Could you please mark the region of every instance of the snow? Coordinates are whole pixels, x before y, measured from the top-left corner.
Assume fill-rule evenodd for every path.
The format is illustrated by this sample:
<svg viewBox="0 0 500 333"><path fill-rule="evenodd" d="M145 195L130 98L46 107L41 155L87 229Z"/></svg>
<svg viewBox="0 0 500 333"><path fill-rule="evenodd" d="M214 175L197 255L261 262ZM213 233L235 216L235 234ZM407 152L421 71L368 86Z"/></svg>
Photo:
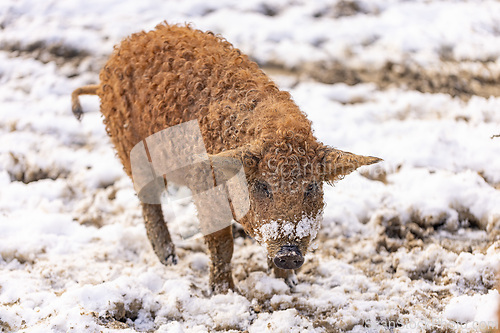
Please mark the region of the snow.
<svg viewBox="0 0 500 333"><path fill-rule="evenodd" d="M500 2L491 1L316 0L234 1L84 0L6 0L0 3L0 299L0 327L2 332L137 331L182 332L233 331L266 332L358 332L485 331L497 325L497 279L500 260L500 138L490 138L500 132L500 99L496 86L500 72ZM222 295L208 294L209 259L201 237L193 237L196 223L188 193L164 206L179 258L179 265L166 267L159 263L147 239L137 197L114 152L99 114L99 100L92 96L82 96L83 109L87 111L80 124L72 117L69 96L73 88L97 82L99 71L115 44L130 33L151 28L164 20L172 23L192 22L195 27L221 34L255 60L292 96L312 121L318 139L339 149L384 158L384 163L362 168L325 190L325 214L319 230L309 221L285 231L316 236L316 249L306 256L294 290L268 272L265 249L249 238L236 237L232 265L238 291ZM275 237L280 230L266 223L267 237Z"/></svg>
<svg viewBox="0 0 500 333"><path fill-rule="evenodd" d="M258 228L256 239L259 242L263 245L270 240L275 240L292 235L300 239L307 237L312 241L316 238L320 224L319 220L310 218L304 215L301 220L296 224L288 221L276 220L268 221L263 221Z"/></svg>
<svg viewBox="0 0 500 333"><path fill-rule="evenodd" d="M496 327L497 325L491 321L497 312L499 295L497 290L491 290L487 293L489 294L468 296L469 295L463 295L453 298L445 308L444 315L446 318L462 324L468 324L466 327L474 329L486 329L489 327Z"/></svg>
<svg viewBox="0 0 500 333"><path fill-rule="evenodd" d="M271 314L268 313L264 314L259 314L253 326L249 331L250 333L255 332L290 332L297 333L306 331L309 332L322 332L318 329L315 329L312 323L301 317L296 309L286 309L288 310L276 311Z"/></svg>

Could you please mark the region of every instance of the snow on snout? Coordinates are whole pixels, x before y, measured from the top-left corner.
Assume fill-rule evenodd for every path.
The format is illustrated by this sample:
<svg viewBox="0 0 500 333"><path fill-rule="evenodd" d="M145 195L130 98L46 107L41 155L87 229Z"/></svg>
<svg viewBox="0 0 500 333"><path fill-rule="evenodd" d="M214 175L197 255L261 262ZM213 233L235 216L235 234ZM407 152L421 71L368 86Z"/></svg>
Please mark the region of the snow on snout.
<svg viewBox="0 0 500 333"><path fill-rule="evenodd" d="M320 225L320 220L303 217L297 224L289 221L284 221L280 219L262 223L257 229L259 237L255 237L259 243L264 243L273 240L277 240L281 238L302 239L310 236L310 241L312 241L317 235Z"/></svg>

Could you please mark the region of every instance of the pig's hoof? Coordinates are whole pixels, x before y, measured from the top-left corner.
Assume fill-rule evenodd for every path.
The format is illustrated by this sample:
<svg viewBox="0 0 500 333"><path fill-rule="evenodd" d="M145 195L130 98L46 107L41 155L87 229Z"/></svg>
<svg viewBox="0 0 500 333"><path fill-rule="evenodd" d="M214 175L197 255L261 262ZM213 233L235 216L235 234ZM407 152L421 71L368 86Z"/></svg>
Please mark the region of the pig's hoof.
<svg viewBox="0 0 500 333"><path fill-rule="evenodd" d="M217 277L219 278L210 278L210 281L212 294L225 294L230 290L237 291L235 287L234 280L233 282L232 276L228 276L225 274L222 276Z"/></svg>
<svg viewBox="0 0 500 333"><path fill-rule="evenodd" d="M178 258L176 254L174 253L166 256L166 257L162 263L165 265L176 265L178 262Z"/></svg>
<svg viewBox="0 0 500 333"><path fill-rule="evenodd" d="M162 247L161 250L156 253L161 263L167 266L172 265L176 265L178 261L178 258L175 252L175 248L172 243L167 245L167 246Z"/></svg>
<svg viewBox="0 0 500 333"><path fill-rule="evenodd" d="M294 273L290 273L285 279L285 282L288 286L290 289L294 290L296 285L298 284L298 280L296 275Z"/></svg>
<svg viewBox="0 0 500 333"><path fill-rule="evenodd" d="M231 286L227 283L219 283L221 284L216 284L212 286L211 290L213 295L220 294L225 294L229 292L229 290L235 290L234 286L235 285Z"/></svg>

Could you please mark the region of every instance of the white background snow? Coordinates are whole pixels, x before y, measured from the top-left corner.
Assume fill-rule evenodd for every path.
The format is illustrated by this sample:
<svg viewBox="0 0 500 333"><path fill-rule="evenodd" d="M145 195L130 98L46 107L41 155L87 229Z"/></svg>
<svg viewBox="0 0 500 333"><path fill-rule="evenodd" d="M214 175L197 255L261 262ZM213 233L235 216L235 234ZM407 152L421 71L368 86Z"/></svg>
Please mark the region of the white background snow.
<svg viewBox="0 0 500 333"><path fill-rule="evenodd" d="M500 132L500 90L493 89L500 78L500 1L306 0L190 1L130 0L3 0L0 4L0 322L1 332L110 332L115 330L173 332L241 331L256 332L431 332L486 331L496 324L497 301L496 278L500 261L500 138L490 138ZM325 191L326 209L315 252L310 253L298 274L299 284L292 292L283 281L268 274L264 250L249 238L236 237L233 270L239 293L212 296L208 295L208 260L202 240L181 240L181 226L171 226L181 262L168 268L160 264L148 243L137 198L105 134L96 97L82 97L85 116L80 124L71 115L69 94L78 86L98 82L98 72L115 44L132 32L151 29L165 19L171 23L191 22L196 28L218 32L261 64L282 87L288 90L312 121L318 139L340 149L384 158L383 164L359 170ZM388 82L360 78L355 86L314 79L318 71L328 76L333 64L352 73L381 73L402 68L401 81ZM411 87L434 74L437 81L420 92ZM409 80L405 79L408 68L422 69ZM453 84L466 78L464 85L457 88Z"/></svg>

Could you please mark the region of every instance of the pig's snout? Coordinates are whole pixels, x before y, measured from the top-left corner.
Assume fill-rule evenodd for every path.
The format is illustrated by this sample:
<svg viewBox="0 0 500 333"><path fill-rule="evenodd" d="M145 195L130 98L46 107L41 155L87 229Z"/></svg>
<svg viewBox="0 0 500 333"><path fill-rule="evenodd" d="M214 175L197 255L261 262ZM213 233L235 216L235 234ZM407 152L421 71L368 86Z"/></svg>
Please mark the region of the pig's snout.
<svg viewBox="0 0 500 333"><path fill-rule="evenodd" d="M297 269L303 265L304 259L298 247L294 245L284 245L278 252L273 260L275 265L279 268L284 269Z"/></svg>

